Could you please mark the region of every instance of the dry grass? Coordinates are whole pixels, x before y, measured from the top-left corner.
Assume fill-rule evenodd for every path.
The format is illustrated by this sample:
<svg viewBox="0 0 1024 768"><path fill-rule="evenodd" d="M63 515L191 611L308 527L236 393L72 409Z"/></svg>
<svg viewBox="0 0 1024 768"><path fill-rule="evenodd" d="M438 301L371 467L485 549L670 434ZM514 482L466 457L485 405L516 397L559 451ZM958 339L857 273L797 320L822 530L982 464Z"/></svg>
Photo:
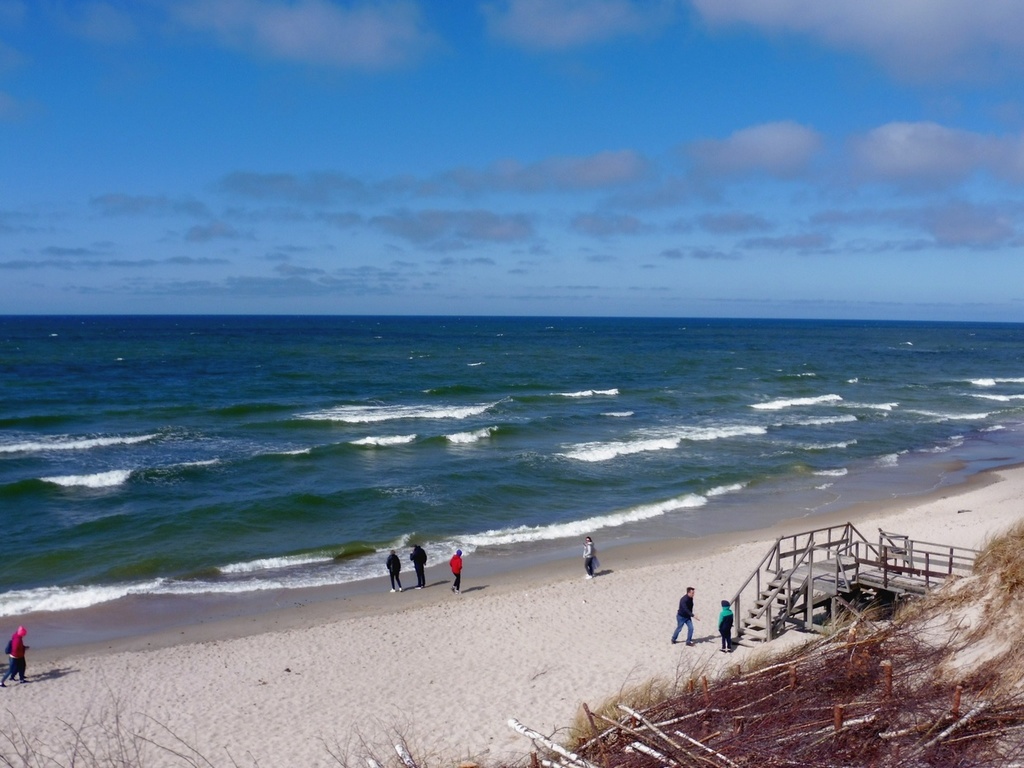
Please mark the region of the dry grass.
<svg viewBox="0 0 1024 768"><path fill-rule="evenodd" d="M1024 590L1024 520L1015 525L1005 534L989 542L976 559L975 566L975 575L994 577L999 588L1008 599L1018 597Z"/></svg>
<svg viewBox="0 0 1024 768"><path fill-rule="evenodd" d="M588 765L603 768L657 768L680 765L749 766L839 766L989 768L1024 765L1024 605L1018 598L1024 593L1024 526L1023 522L987 546L978 559L974 576L951 582L925 598L900 605L891 621L879 621L880 611L871 609L832 625L827 636L792 649L751 659L739 675L733 669L704 685L688 682L703 677L698 669L679 676L674 684L641 686L600 706L600 739L584 719L578 719L569 745ZM661 690L670 691L663 701L654 701ZM638 713L626 715L622 703ZM634 705L650 698L646 706Z"/></svg>

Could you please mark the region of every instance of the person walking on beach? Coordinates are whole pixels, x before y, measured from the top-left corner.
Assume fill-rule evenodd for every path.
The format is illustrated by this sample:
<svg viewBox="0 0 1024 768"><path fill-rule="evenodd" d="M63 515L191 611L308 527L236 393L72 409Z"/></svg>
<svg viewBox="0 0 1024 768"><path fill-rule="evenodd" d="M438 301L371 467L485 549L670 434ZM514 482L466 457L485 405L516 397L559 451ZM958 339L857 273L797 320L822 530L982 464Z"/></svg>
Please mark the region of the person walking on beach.
<svg viewBox="0 0 1024 768"><path fill-rule="evenodd" d="M685 594L680 600L677 612L677 626L671 640L672 644L676 643L683 626L687 626L687 631L686 646L693 646L694 644L692 640L694 631L693 622L697 618L694 612L694 601L693 597L696 590L692 587L687 587Z"/></svg>
<svg viewBox="0 0 1024 768"><path fill-rule="evenodd" d="M391 593L396 592L396 584L398 593L403 591L400 579L401 562L394 549L392 549L386 561L386 567L389 574L391 585Z"/></svg>
<svg viewBox="0 0 1024 768"><path fill-rule="evenodd" d="M596 549L590 536L586 536L584 546L584 562L587 580L594 578L594 573L597 562L596 553Z"/></svg>
<svg viewBox="0 0 1024 768"><path fill-rule="evenodd" d="M732 651L731 637L734 619L734 615L729 600L721 600L721 611L719 616L718 627L722 642L721 652L728 653Z"/></svg>
<svg viewBox="0 0 1024 768"><path fill-rule="evenodd" d="M452 589L453 592L457 594L461 594L460 590L461 586L461 575L463 566L462 555L462 550L458 549L450 561L450 565L454 578Z"/></svg>
<svg viewBox="0 0 1024 768"><path fill-rule="evenodd" d="M413 563L417 579L417 585L416 589L423 589L425 586L425 574L424 570L427 560L427 556L423 548L417 544L414 547L410 555L410 559Z"/></svg>
<svg viewBox="0 0 1024 768"><path fill-rule="evenodd" d="M20 683L26 683L25 674L26 670L25 651L29 648L24 643L24 637L27 633L25 626L19 626L8 643L6 650L9 656L9 669L0 681L0 687L6 687L5 683L8 678L13 680L17 674L20 678Z"/></svg>

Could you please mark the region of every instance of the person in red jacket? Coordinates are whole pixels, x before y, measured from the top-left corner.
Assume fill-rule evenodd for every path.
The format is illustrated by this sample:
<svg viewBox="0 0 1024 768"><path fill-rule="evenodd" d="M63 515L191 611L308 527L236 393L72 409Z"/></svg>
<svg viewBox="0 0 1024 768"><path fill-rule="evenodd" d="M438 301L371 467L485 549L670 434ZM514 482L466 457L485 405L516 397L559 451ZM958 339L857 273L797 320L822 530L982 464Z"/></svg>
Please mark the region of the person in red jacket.
<svg viewBox="0 0 1024 768"><path fill-rule="evenodd" d="M463 566L462 557L462 550L458 549L450 561L450 565L454 578L452 589L453 592L457 594L461 594L460 590L461 586L461 575Z"/></svg>
<svg viewBox="0 0 1024 768"><path fill-rule="evenodd" d="M20 675L20 682L23 683L27 682L25 676L26 667L25 652L28 648L24 643L24 637L27 633L25 626L19 626L13 635L8 645L8 653L10 660L9 670L0 681L0 687L6 687L5 683L8 678L13 680L16 675Z"/></svg>

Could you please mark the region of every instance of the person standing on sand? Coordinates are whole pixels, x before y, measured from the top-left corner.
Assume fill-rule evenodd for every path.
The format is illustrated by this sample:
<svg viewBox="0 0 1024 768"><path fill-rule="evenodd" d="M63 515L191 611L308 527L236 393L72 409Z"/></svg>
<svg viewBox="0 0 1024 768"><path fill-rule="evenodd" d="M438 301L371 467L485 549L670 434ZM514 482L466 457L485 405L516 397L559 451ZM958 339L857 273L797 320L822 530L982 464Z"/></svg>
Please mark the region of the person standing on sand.
<svg viewBox="0 0 1024 768"><path fill-rule="evenodd" d="M27 683L25 676L26 669L25 652L28 648L24 643L24 637L27 633L25 626L19 626L11 638L8 644L7 651L10 659L9 670L0 681L0 687L6 687L5 683L8 678L13 680L16 675L20 675L20 683Z"/></svg>
<svg viewBox="0 0 1024 768"><path fill-rule="evenodd" d="M722 609L720 613L718 626L722 644L721 651L727 653L732 652L731 637L734 619L734 615L729 601L722 599L721 604Z"/></svg>
<svg viewBox="0 0 1024 768"><path fill-rule="evenodd" d="M450 561L450 565L454 578L452 589L453 592L457 594L461 594L460 590L461 586L461 575L463 566L462 555L462 550L458 549Z"/></svg>
<svg viewBox="0 0 1024 768"><path fill-rule="evenodd" d="M594 571L596 560L596 549L590 536L586 536L584 546L584 562L586 573L586 578L591 580L594 576Z"/></svg>
<svg viewBox="0 0 1024 768"><path fill-rule="evenodd" d="M677 626L672 636L671 643L675 644L684 625L687 627L687 633L686 646L693 646L692 638L694 629L693 622L697 618L694 612L694 602L693 597L696 590L692 587L687 587L685 595L680 600L677 612Z"/></svg>
<svg viewBox="0 0 1024 768"><path fill-rule="evenodd" d="M424 570L427 560L427 556L422 547L417 544L414 547L410 555L410 559L413 563L417 579L417 585L416 589L423 589L425 586L425 574Z"/></svg>
<svg viewBox="0 0 1024 768"><path fill-rule="evenodd" d="M400 579L401 562L394 549L392 549L386 561L386 567L388 571L391 584L391 592L395 593L397 583L397 591L402 592L403 590Z"/></svg>

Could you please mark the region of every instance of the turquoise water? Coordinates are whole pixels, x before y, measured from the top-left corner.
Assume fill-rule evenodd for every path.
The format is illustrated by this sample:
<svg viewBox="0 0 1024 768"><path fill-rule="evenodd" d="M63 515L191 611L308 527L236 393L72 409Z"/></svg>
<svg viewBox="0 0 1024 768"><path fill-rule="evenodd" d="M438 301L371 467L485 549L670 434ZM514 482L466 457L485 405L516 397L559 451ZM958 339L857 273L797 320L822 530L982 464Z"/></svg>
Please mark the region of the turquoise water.
<svg viewBox="0 0 1024 768"><path fill-rule="evenodd" d="M0 317L0 507L6 544L0 566L0 616L85 607L136 595L229 594L350 582L383 575L381 551L422 541L435 564L460 546L469 557L498 559L565 550L590 533L601 545L750 528L775 519L830 510L859 500L920 492L981 469L1024 459L1024 325L620 319L289 317Z"/></svg>

